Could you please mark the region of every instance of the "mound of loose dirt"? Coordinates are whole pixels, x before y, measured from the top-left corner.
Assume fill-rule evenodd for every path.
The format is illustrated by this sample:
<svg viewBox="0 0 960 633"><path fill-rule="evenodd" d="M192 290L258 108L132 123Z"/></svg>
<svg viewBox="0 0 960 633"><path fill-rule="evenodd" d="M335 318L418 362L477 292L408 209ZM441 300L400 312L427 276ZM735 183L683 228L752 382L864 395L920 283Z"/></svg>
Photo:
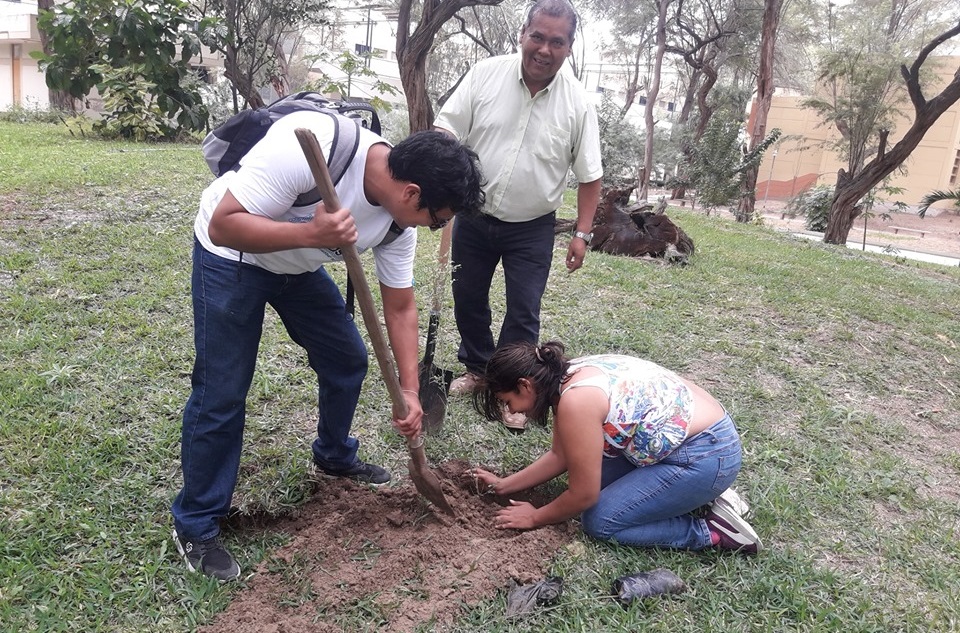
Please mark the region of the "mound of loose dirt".
<svg viewBox="0 0 960 633"><path fill-rule="evenodd" d="M276 529L292 534L291 542L265 559L230 605L212 624L200 630L206 633L288 633L353 631L347 622L357 614L358 602L372 601L369 623L383 617L382 631L410 632L423 623L450 624L463 606L491 598L513 578L523 583L543 577L546 565L559 548L573 539L570 525L552 526L530 531L500 530L492 525L497 506L507 500L480 493L465 461L452 461L435 470L456 516L445 515L427 504L412 486L376 490L345 480L325 480L296 518L277 525Z"/></svg>

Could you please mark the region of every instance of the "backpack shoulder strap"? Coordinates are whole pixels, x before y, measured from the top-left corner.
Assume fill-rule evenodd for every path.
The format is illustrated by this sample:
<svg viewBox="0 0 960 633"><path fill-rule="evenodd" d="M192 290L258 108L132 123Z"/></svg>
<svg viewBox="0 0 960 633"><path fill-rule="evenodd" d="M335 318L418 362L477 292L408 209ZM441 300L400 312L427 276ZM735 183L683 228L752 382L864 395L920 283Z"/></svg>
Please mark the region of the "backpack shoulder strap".
<svg viewBox="0 0 960 633"><path fill-rule="evenodd" d="M355 156L359 146L360 134L360 125L354 120L329 111L322 111L322 113L332 118L334 125L334 136L329 153L326 159L332 182L336 186L342 178ZM316 204L323 198L316 187L309 191L298 196L294 202L294 206L307 206Z"/></svg>

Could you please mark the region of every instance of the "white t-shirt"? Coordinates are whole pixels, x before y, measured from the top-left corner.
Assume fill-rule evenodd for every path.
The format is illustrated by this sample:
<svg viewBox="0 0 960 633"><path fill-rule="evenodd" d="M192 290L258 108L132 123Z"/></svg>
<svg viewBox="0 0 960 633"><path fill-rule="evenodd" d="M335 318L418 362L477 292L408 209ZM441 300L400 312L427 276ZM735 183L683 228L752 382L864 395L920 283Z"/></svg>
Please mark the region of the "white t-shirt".
<svg viewBox="0 0 960 633"><path fill-rule="evenodd" d="M231 260L240 260L241 254L236 250L214 245L209 238L208 228L213 212L228 189L247 212L283 222L304 222L313 217L317 206L292 207L298 195L309 191L317 185L295 134L296 128L307 128L313 131L325 156L329 154L335 125L328 115L312 112L297 112L283 117L271 125L266 135L240 161L240 169L217 178L202 194L199 212L195 222L195 234L205 250ZM336 187L342 207L349 209L355 221L359 235L356 247L360 253L373 247L377 279L388 287L403 288L412 286L417 231L410 227L388 244L380 246L393 220L387 209L370 203L364 195L363 182L367 152L372 145L387 142L367 129L362 129L356 155ZM338 249L299 248L267 253L242 253L242 261L278 274L297 274L316 271L325 263L343 260Z"/></svg>

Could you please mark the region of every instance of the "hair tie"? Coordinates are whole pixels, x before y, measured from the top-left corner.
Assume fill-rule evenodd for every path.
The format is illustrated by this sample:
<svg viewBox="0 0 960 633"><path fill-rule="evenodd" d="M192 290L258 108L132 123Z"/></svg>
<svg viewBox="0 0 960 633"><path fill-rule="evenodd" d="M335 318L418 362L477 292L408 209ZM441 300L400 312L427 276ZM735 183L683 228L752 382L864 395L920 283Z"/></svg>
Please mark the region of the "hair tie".
<svg viewBox="0 0 960 633"><path fill-rule="evenodd" d="M543 362L545 362L544 361L540 353L540 349L539 347L535 347L535 355L538 361Z"/></svg>

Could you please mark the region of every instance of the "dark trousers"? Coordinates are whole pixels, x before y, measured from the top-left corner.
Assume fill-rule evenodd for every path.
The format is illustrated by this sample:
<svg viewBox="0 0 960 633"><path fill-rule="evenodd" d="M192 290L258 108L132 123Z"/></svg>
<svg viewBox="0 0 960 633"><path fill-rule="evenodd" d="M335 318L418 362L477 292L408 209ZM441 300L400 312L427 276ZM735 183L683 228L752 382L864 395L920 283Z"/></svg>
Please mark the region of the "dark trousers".
<svg viewBox="0 0 960 633"><path fill-rule="evenodd" d="M181 443L183 486L172 506L176 529L184 538L205 540L219 534L218 518L226 516L237 481L242 448L246 398L254 376L266 304L275 308L292 340L306 350L308 362L318 378L318 435L312 444L314 460L328 467L342 468L355 463L359 440L349 435L367 365L367 350L353 320L347 317L339 289L324 269L296 275L275 274L248 264L239 264L210 253L195 241L192 284L196 357L192 377L192 392L184 410Z"/></svg>
<svg viewBox="0 0 960 633"><path fill-rule="evenodd" d="M496 349L491 329L490 287L496 267L502 261L505 283L506 311L496 346L519 341L535 343L539 340L541 299L547 283L553 255L555 214L550 213L531 221L515 223L504 222L485 214L472 220L457 219L453 227L451 260L453 264L452 285L455 308L455 317L461 340L458 357L470 372L482 374L487 362Z"/></svg>

